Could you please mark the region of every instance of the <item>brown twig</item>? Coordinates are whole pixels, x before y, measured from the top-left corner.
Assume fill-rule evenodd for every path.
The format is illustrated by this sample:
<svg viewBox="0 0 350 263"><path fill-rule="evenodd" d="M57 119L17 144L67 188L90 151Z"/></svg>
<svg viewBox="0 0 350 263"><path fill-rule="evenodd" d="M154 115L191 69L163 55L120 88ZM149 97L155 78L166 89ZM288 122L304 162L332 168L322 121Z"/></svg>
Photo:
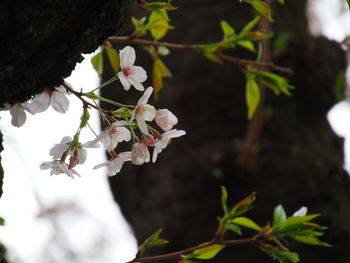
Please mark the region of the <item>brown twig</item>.
<svg viewBox="0 0 350 263"><path fill-rule="evenodd" d="M260 96L260 100L252 119L251 119L249 123L247 132L245 137L240 155L238 159L238 163L244 168L250 170L255 170L255 160L257 149L258 140L259 140L263 124L263 113L264 109L266 92L266 88L262 86L259 81ZM262 52L261 63L267 64L271 63L272 58L271 45L271 40L268 38L262 40L261 43ZM259 29L263 32L269 32L271 28L271 22L264 18L261 18L259 25ZM273 1L274 0L267 0L266 2L270 7ZM267 69L267 67L264 68Z"/></svg>
<svg viewBox="0 0 350 263"><path fill-rule="evenodd" d="M107 41L118 43L139 44L139 45L159 47L165 47L170 49L198 51L202 48L202 45L194 44L190 45L173 43L163 42L158 42L137 38L125 36L112 36L107 39ZM263 61L259 62L251 60L242 59L226 55L220 51L215 53L216 56L225 61L231 63L237 64L243 66L255 66L273 70L284 74L289 76L293 74L292 69L279 66L274 64L275 63Z"/></svg>
<svg viewBox="0 0 350 263"><path fill-rule="evenodd" d="M218 244L227 245L238 245L257 244L261 241L261 237L260 232L259 234L251 238L246 239L234 240L213 241L205 244L204 245L200 245L190 248L171 253L161 255L146 257L142 257L133 259L131 262L150 262L166 260L171 259L177 259L181 257L182 256L187 255L191 253L196 250L211 246L212 245Z"/></svg>

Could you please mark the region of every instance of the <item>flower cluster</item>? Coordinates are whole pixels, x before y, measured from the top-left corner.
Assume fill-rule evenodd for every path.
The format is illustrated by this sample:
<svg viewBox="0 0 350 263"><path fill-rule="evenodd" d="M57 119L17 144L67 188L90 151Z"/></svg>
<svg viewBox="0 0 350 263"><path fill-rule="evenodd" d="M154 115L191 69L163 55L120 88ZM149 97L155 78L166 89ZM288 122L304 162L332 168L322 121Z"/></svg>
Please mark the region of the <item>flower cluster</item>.
<svg viewBox="0 0 350 263"><path fill-rule="evenodd" d="M60 86L50 90L46 90L40 94L35 96L28 102L21 103L17 102L10 104L5 104L5 107L1 110L9 110L11 115L11 122L13 126L17 127L21 127L25 123L26 119L26 115L25 111L26 111L32 114L40 113L46 110L51 105L56 112L64 113L68 110L69 106L69 101L65 94L69 94L64 86ZM65 85L70 86L66 82Z"/></svg>
<svg viewBox="0 0 350 263"><path fill-rule="evenodd" d="M60 143L55 144L50 151L53 161L42 162L40 169L50 169L50 174L66 174L72 178L80 174L72 168L80 164L84 164L87 158L87 148L96 148L102 144L111 157L108 161L95 166L94 170L106 166L108 175L112 176L119 172L125 162L130 161L137 166L147 163L156 161L159 155L168 145L173 138L185 135L185 131L172 128L178 123L177 117L167 109L157 109L148 103L153 91L152 86L145 89L142 84L147 78L146 71L141 67L133 65L136 58L135 51L132 47L128 46L119 52L120 62L120 71L108 83L118 79L125 90L129 90L131 86L140 91L145 91L135 105L126 105L98 96L94 91L105 86L107 82L102 84L91 92L86 93L76 91L67 83L52 90L46 90L35 96L29 102L6 104L4 109L9 110L12 116L12 124L17 127L23 126L26 119L26 111L32 114L43 112L51 105L54 110L61 113L67 112L70 103L65 94L74 94L83 104L84 111L81 117L79 128L73 137L65 136ZM103 131L92 140L85 143L78 142L81 130L87 126L89 119L89 111L92 107L100 113L105 125ZM133 141L130 151L117 152L118 143ZM114 110L102 110L98 104L99 99L118 107ZM153 148L152 158L148 148ZM158 127L152 127L153 120Z"/></svg>

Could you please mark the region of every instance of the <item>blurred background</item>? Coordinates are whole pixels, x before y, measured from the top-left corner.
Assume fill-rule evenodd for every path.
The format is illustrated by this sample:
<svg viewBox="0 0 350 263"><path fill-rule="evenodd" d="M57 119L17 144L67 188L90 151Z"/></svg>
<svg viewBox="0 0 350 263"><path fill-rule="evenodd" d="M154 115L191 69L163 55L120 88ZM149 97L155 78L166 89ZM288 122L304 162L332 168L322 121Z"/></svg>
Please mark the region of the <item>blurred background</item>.
<svg viewBox="0 0 350 263"><path fill-rule="evenodd" d="M345 96L346 91L338 88L337 81L346 71L346 45L341 46L333 40L340 42L350 33L349 12L344 0L315 0L307 2L302 0L286 1L285 6L275 5L273 29L276 38L283 34L288 35L288 44L284 52L274 55L274 63L293 68L292 84L297 86L292 97L279 96L267 91L265 105L262 114L262 126L258 133L258 143L248 155L244 151L251 126L246 117L245 94L245 79L240 68L234 65L217 65L195 53L184 51L173 51L163 60L174 75L166 80L158 100L150 101L159 108L169 108L180 119L177 128L186 130L187 135L174 141L160 156L156 164L149 164L139 167L126 164L120 174L107 180L105 174L89 170L93 165L103 161L103 151L93 150L89 152L87 170L79 170L83 177L74 180L57 176L48 177L48 172L39 170L40 163L49 160L49 149L64 136L69 135L76 129L80 114L79 104L71 128L67 125L65 116L49 111L29 119L23 128L9 127L10 120L7 113L2 114L1 128L5 137L5 150L2 154L5 173L4 194L0 202L0 215L6 219L6 226L1 229L1 239L8 249L8 262L124 262L133 258L137 244L113 200L117 200L139 243L159 228L164 228L164 237L171 243L153 252L160 253L188 247L211 239L216 229L216 216L221 215L220 200L220 185L228 187L232 204L255 191L258 198L249 216L262 225L271 220L273 207L281 203L290 214L301 206L308 206L311 213L322 213L319 222L330 227L323 240L333 244L333 248L306 247L298 245L292 246L300 255L303 262L350 262L350 255L347 250L350 244L350 206L349 177L344 168L344 141L340 137L347 137L350 132L348 121L350 108ZM179 9L170 13L175 30L170 31L164 41L189 44L213 42L221 38L220 20L226 20L237 29L242 28L253 16L251 9L232 1L213 2L209 0L173 1ZM239 247L224 251L216 261L255 262L272 262L269 257L254 248ZM91 90L97 83L97 77L89 63L90 54L85 63L79 65L83 72L68 80L75 89ZM125 92L115 82L112 89L102 89L102 95L127 104L135 104L140 94L136 91ZM126 35L132 33L129 16L142 17L146 12L135 4L125 7L125 23L119 35ZM136 64L143 66L151 76L151 59L142 47L135 46L137 57ZM254 55L237 48L230 55L254 59ZM109 79L108 67L102 79ZM331 129L327 116L330 120L337 135ZM152 84L150 76L145 86ZM74 111L73 100L69 114ZM115 46L118 51L125 45ZM27 135L35 129L35 135ZM88 134L86 140L91 139L92 134Z"/></svg>

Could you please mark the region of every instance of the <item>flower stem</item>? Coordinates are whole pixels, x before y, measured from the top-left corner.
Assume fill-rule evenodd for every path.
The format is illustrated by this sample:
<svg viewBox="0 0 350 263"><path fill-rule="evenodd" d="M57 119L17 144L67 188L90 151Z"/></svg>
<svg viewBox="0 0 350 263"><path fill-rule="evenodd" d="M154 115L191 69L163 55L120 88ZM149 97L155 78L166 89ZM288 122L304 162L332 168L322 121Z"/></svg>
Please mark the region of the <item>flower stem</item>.
<svg viewBox="0 0 350 263"><path fill-rule="evenodd" d="M93 92L106 86L114 81L118 79L117 75L114 76L110 79L100 85L91 91L92 92Z"/></svg>

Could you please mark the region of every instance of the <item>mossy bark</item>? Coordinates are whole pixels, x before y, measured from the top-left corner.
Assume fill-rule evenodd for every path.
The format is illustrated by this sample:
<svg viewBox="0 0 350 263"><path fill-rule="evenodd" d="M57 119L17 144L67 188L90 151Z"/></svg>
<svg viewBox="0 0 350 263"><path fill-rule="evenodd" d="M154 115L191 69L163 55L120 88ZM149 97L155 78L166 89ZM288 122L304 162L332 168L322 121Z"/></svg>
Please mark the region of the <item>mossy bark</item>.
<svg viewBox="0 0 350 263"><path fill-rule="evenodd" d="M288 32L292 38L286 52L274 62L294 69L291 81L296 87L291 97L277 96L268 91L264 117L264 123L256 157L255 170L246 170L237 164L241 144L247 129L245 98L245 80L239 67L229 65L223 66L214 64L197 54L186 51L174 51L164 60L175 76L167 81L159 100L153 103L159 107L169 108L180 118L177 128L186 130L187 135L179 139L174 139L173 143L160 154L157 163L138 167L125 165L121 173L111 179L111 187L125 214L130 221L140 242L157 229L164 228L164 238L169 239L171 244L163 248L163 252L187 247L212 239L216 228L216 216L220 215L220 185L225 185L230 193L232 203L256 190L258 198L254 210L247 215L261 224L266 224L271 218L272 209L281 202L290 214L304 204L308 206L311 213L323 213L319 222L329 226L324 240L334 245L333 249L308 246L291 246L301 253L301 261L310 263L329 262L350 262L348 250L350 243L350 198L348 174L343 170L343 141L334 134L326 118L327 111L336 103L333 88L337 74L346 68L345 54L337 44L324 38L312 38L307 31L307 20L305 14L306 0L292 0L281 6L276 5L274 29L275 34ZM197 1L177 1L180 9L171 13L171 18L176 27L165 40L170 42L193 43L213 42L221 38L219 23L223 18L239 30L252 16L250 7L229 1ZM221 262L271 262L270 258L255 248L230 248L217 259ZM112 94L106 89L108 96L114 95L119 102L136 103L131 99L126 97L125 92L114 89ZM139 48L137 52L137 64L147 66L148 56ZM249 57L248 53L237 50L233 55Z"/></svg>

